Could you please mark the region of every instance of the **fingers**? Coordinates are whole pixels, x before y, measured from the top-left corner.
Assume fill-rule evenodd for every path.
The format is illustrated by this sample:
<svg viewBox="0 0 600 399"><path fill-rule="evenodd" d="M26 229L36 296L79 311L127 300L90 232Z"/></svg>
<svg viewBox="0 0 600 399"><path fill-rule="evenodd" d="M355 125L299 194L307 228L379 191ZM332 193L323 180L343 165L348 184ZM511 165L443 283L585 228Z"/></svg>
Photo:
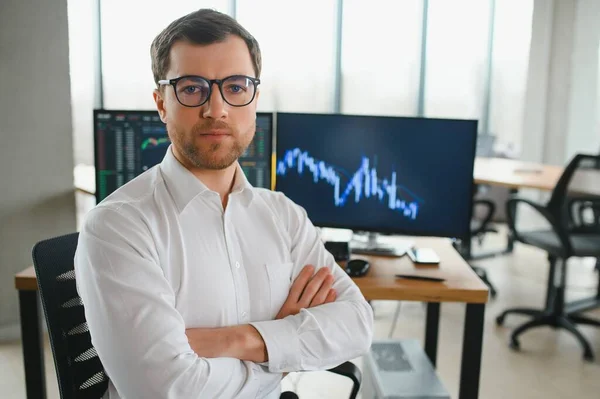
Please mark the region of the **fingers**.
<svg viewBox="0 0 600 399"><path fill-rule="evenodd" d="M288 299L294 303L298 302L305 288L312 277L314 272L314 266L310 265L306 265L302 270L297 277L291 286L290 291L288 295Z"/></svg>
<svg viewBox="0 0 600 399"><path fill-rule="evenodd" d="M336 298L337 298L337 294L335 290L336 289L330 289L324 302L325 303L330 303L335 302Z"/></svg>
<svg viewBox="0 0 600 399"><path fill-rule="evenodd" d="M327 267L323 267L317 272L306 286L303 292L299 301L298 301L300 306L305 308L309 306L315 296L323 284L326 278L330 275L330 271Z"/></svg>
<svg viewBox="0 0 600 399"><path fill-rule="evenodd" d="M324 303L331 289L334 282L334 277L329 273L325 278L322 284L319 289L310 302L309 307L317 306Z"/></svg>

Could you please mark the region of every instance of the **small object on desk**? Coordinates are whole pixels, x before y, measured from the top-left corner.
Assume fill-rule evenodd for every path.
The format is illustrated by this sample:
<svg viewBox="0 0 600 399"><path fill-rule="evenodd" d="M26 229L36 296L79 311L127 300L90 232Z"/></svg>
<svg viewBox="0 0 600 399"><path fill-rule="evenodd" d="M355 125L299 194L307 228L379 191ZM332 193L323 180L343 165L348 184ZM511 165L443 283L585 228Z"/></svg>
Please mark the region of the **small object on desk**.
<svg viewBox="0 0 600 399"><path fill-rule="evenodd" d="M346 241L325 241L325 247L334 257L335 261L347 261L350 257L350 252L349 243Z"/></svg>
<svg viewBox="0 0 600 399"><path fill-rule="evenodd" d="M370 263L368 261L361 259L352 259L347 262L345 270L349 276L354 277L361 277L365 275L368 271L370 267Z"/></svg>
<svg viewBox="0 0 600 399"><path fill-rule="evenodd" d="M439 282L443 282L446 280L443 278L435 277L418 275L400 274L396 274L395 277L400 278L428 281Z"/></svg>
<svg viewBox="0 0 600 399"><path fill-rule="evenodd" d="M419 248L411 247L407 252L408 255L412 262L418 264L428 264L432 265L440 263L440 258L434 250L430 248Z"/></svg>

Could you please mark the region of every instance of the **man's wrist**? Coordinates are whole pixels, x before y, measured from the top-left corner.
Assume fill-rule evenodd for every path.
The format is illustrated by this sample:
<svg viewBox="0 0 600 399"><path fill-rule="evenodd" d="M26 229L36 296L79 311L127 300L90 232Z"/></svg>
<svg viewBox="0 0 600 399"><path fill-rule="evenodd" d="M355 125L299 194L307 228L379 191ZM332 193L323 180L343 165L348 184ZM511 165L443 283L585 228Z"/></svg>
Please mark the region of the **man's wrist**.
<svg viewBox="0 0 600 399"><path fill-rule="evenodd" d="M252 361L256 363L262 363L268 361L268 356L265 343L257 329L250 325L235 326L235 336L233 342L233 352L237 355L233 356L241 360Z"/></svg>

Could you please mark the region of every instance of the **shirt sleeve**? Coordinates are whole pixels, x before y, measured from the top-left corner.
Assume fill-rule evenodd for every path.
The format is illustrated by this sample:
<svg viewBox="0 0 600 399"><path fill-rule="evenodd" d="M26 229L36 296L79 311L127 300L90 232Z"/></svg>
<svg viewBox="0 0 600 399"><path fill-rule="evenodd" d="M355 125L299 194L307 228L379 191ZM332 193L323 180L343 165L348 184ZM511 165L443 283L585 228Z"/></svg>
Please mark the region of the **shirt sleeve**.
<svg viewBox="0 0 600 399"><path fill-rule="evenodd" d="M75 267L77 286L85 308L85 314L93 344L109 378L121 396L129 398L196 398L217 397L254 398L261 394L263 384L273 387L273 381L259 365L230 358L200 358L190 347L185 331L184 319L175 308L175 295L159 264L151 235L143 220L112 209L100 206L90 212L80 234L75 260Z"/></svg>
<svg viewBox="0 0 600 399"><path fill-rule="evenodd" d="M316 229L309 220L304 209L295 204L281 195L280 211L289 236L292 259L294 263L293 280L298 275L304 266L311 264L316 268L327 267L331 270L335 280L333 287L338 294L335 302L302 310L296 315L277 320L250 323L261 333L267 347L269 370L275 372L327 369L362 355L368 351L372 341L373 319L372 309L356 285L325 248Z"/></svg>

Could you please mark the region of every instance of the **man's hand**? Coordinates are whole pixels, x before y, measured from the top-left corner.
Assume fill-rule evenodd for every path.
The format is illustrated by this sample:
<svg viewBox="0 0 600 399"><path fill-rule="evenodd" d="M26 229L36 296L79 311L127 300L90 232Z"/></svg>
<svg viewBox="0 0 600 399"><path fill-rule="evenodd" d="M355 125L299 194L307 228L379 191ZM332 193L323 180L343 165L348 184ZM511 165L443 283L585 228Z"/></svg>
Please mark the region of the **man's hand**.
<svg viewBox="0 0 600 399"><path fill-rule="evenodd" d="M329 268L323 267L313 276L314 270L313 266L309 265L304 267L292 285L287 298L275 319L281 319L285 317L299 313L302 308L308 308L318 306L327 303L334 302L336 298L336 292L332 287L334 279Z"/></svg>

